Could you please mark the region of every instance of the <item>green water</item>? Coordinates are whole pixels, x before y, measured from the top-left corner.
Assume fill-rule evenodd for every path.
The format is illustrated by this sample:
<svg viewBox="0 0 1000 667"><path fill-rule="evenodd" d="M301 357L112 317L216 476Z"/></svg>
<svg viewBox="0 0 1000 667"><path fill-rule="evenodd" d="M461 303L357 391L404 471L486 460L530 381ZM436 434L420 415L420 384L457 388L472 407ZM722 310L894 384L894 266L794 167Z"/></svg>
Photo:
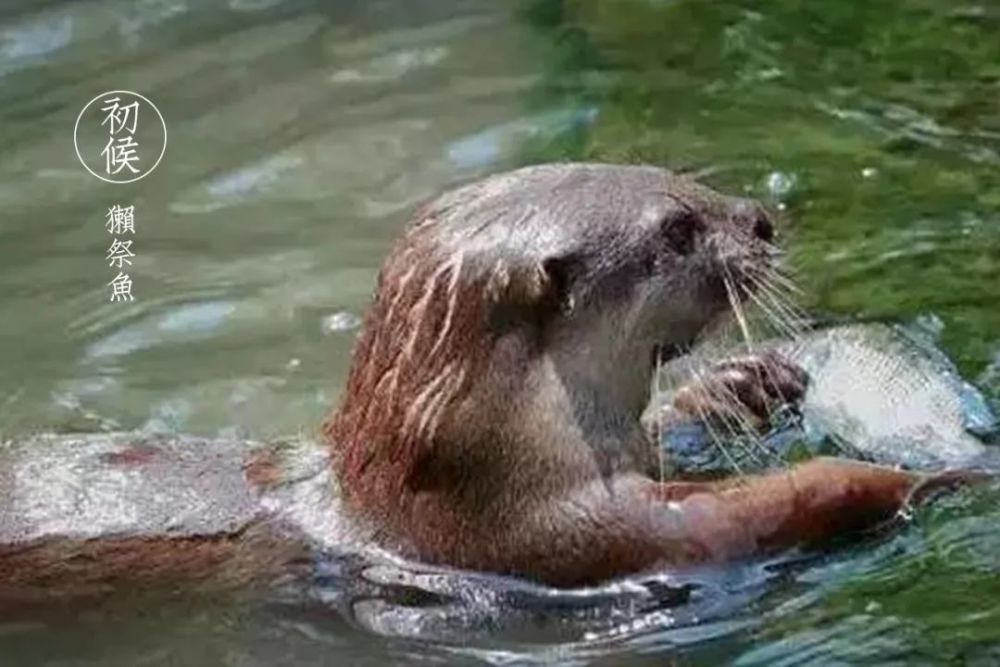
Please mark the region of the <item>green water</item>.
<svg viewBox="0 0 1000 667"><path fill-rule="evenodd" d="M655 0L532 0L508 4L486 0L175 0L0 2L0 432L19 435L41 430L145 429L260 438L314 429L340 388L354 334L387 244L416 204L451 183L523 163L565 158L654 163L703 172L717 188L759 196L782 213L782 233L810 310L832 318L940 319L942 343L969 379L1000 399L1000 3L921 0L744 3ZM435 642L385 641L329 612L305 612L293 618L243 608L158 609L111 619L94 610L0 625L0 664L491 664L559 659L577 664L1000 664L1000 491L986 487L924 510L902 535L799 572L733 617L754 622L681 643L658 626L636 628L595 648L559 644L543 627L532 639L459 654ZM154 100L171 136L163 163L147 179L123 187L101 183L77 163L71 136L76 115L95 94L114 89L136 90ZM136 206L133 303L109 303L105 211L114 203Z"/></svg>

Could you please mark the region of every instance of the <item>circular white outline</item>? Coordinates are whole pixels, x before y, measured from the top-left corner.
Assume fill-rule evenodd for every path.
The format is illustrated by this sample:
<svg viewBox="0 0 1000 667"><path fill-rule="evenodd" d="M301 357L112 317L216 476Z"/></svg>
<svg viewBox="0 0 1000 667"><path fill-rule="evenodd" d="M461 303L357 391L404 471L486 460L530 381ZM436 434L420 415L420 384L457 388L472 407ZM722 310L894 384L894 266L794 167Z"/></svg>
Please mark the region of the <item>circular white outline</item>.
<svg viewBox="0 0 1000 667"><path fill-rule="evenodd" d="M167 129L164 118L158 108L147 98L141 94L126 90L111 90L97 95L86 104L79 114L74 125L73 139L75 151L80 162L89 173L105 182L113 184L126 184L136 182L153 172L163 158L167 144ZM124 93L139 98L149 104L159 117L164 135L164 142L159 156L153 166L145 172L129 180L119 181L106 178L90 168L81 155L78 144L77 136L79 124L84 114L91 105L100 98L117 93Z"/></svg>

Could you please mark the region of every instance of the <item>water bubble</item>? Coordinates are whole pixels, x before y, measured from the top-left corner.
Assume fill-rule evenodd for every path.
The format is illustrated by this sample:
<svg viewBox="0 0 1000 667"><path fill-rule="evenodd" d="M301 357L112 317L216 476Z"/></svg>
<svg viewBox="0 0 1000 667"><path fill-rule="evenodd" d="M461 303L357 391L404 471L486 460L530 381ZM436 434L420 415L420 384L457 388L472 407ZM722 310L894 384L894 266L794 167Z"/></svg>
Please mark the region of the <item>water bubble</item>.
<svg viewBox="0 0 1000 667"><path fill-rule="evenodd" d="M778 171L774 171L769 174L766 179L765 184L767 191L775 198L779 199L788 195L795 187L797 183L797 177L793 174L788 174Z"/></svg>
<svg viewBox="0 0 1000 667"><path fill-rule="evenodd" d="M361 318L354 314L347 311L339 311L324 318L322 322L322 328L325 333L337 333L349 331L358 328L361 324Z"/></svg>

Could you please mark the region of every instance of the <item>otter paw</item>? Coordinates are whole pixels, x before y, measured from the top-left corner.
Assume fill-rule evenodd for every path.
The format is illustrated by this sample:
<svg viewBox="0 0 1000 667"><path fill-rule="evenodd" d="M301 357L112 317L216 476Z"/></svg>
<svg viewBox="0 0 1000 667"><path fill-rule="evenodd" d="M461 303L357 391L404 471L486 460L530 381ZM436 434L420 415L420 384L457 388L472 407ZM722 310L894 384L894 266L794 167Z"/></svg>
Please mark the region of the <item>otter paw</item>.
<svg viewBox="0 0 1000 667"><path fill-rule="evenodd" d="M694 382L681 388L674 396L671 408L684 421L716 422L747 425L757 430L765 429L778 409L795 408L804 396L808 383L808 376L802 368L775 352L769 351L758 355L750 355L724 360Z"/></svg>

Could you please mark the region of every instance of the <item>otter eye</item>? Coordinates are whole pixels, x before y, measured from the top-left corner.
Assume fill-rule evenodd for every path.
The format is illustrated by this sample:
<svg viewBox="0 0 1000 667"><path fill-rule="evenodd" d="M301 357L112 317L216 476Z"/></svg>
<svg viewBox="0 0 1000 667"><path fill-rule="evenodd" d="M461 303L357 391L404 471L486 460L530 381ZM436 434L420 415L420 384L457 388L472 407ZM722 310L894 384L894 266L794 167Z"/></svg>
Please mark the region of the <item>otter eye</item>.
<svg viewBox="0 0 1000 667"><path fill-rule="evenodd" d="M694 250L698 234L703 230L704 224L700 217L694 212L688 209L673 211L660 222L660 232L670 249L682 256L686 256Z"/></svg>

